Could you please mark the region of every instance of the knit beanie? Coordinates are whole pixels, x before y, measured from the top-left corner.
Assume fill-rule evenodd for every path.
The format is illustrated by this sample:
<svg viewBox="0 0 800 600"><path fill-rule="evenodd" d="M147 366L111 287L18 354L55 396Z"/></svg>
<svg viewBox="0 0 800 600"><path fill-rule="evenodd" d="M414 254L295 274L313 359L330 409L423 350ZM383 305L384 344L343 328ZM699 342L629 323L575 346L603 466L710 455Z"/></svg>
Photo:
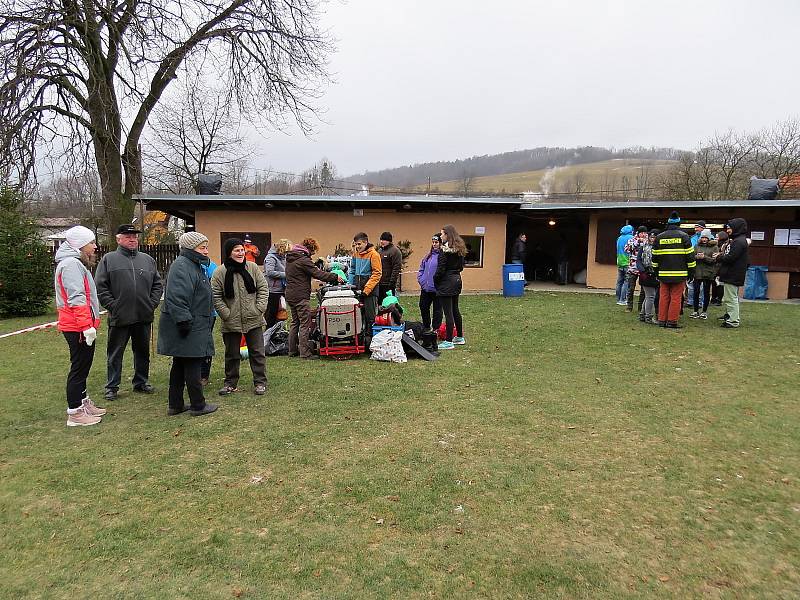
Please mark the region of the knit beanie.
<svg viewBox="0 0 800 600"><path fill-rule="evenodd" d="M86 227L78 225L71 228L65 232L66 243L73 249L78 250L96 239L93 232Z"/></svg>
<svg viewBox="0 0 800 600"><path fill-rule="evenodd" d="M389 232L383 232L380 236L380 240L391 242L393 241L393 237L391 233Z"/></svg>
<svg viewBox="0 0 800 600"><path fill-rule="evenodd" d="M180 236L179 241L179 247L183 249L194 250L203 243L208 242L208 238L204 235L195 231L189 231Z"/></svg>
<svg viewBox="0 0 800 600"><path fill-rule="evenodd" d="M678 211L672 211L668 220L668 224L678 224L682 221L681 220L677 212Z"/></svg>
<svg viewBox="0 0 800 600"><path fill-rule="evenodd" d="M714 239L714 236L710 229L704 229L703 230L700 235L700 238L704 238L704 237L710 240Z"/></svg>
<svg viewBox="0 0 800 600"><path fill-rule="evenodd" d="M244 242L238 238L229 238L224 241L223 249L224 257L225 259L230 258L232 250L238 245L244 246Z"/></svg>
<svg viewBox="0 0 800 600"><path fill-rule="evenodd" d="M637 229L637 233L644 233L648 232L648 228L644 225L640 225Z"/></svg>

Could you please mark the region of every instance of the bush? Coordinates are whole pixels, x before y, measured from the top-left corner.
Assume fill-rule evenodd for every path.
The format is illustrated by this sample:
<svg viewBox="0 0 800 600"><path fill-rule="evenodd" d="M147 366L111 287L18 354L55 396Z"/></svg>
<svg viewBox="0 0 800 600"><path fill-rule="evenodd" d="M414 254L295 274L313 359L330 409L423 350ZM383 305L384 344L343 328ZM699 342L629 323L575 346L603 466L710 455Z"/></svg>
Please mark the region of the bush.
<svg viewBox="0 0 800 600"><path fill-rule="evenodd" d="M0 189L0 317L19 316L36 316L44 314L50 309L53 295L52 260L48 249L39 237L38 229L33 218L25 211L22 198L15 190L5 187Z"/></svg>

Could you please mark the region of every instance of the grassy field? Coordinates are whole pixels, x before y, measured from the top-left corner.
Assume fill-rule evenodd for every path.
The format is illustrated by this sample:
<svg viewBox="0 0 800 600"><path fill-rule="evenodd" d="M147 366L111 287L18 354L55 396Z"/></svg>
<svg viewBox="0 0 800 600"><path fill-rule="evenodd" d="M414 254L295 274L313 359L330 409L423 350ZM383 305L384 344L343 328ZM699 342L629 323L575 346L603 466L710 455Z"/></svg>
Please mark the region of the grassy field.
<svg viewBox="0 0 800 600"><path fill-rule="evenodd" d="M670 331L638 323L608 296L530 292L522 299L482 296L462 298L468 345L446 352L437 363L379 364L364 359L340 362L269 359L270 389L266 397L254 397L249 374L241 382L249 391L223 399L219 412L205 418L165 417L168 359L156 356L151 370L156 396L133 395L126 386L99 427L66 429L62 387L68 361L64 340L53 329L0 340L0 428L0 598L421 598L425 597L548 598L796 598L800 592L800 412L798 408L800 306L746 303L741 330L725 330L714 321L685 323L685 330ZM94 397L103 395L105 337L102 332L90 383ZM221 383L221 360L215 360L212 393ZM0 333L12 329L0 320Z"/></svg>
<svg viewBox="0 0 800 600"><path fill-rule="evenodd" d="M673 165L675 161L663 160L631 159L616 159L605 161L557 168L553 173L550 192L571 192L575 189L574 184L576 176L580 175L583 181L583 189L593 191L605 189L622 189L622 177L627 176L630 181L630 188L636 187L638 177L647 171L650 185L655 184L653 179ZM546 169L500 175L474 178L471 185L472 193L505 191L510 194L528 191L540 192L540 180L545 175ZM461 180L431 183L432 187L443 193L452 193L464 188ZM416 186L418 191L427 191L427 185Z"/></svg>

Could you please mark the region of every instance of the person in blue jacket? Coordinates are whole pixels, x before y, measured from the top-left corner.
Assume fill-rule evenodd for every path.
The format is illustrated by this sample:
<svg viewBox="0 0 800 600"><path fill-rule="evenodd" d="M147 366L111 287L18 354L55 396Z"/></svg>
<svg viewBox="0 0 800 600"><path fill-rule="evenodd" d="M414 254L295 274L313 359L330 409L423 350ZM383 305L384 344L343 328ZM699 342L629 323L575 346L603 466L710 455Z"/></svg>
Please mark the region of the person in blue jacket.
<svg viewBox="0 0 800 600"><path fill-rule="evenodd" d="M441 244L441 235L437 233L432 236L430 252L422 259L417 275L417 279L420 286L420 293L419 304L423 326L427 329L437 330L443 321L443 313L441 305L436 293L434 278L437 270Z"/></svg>
<svg viewBox="0 0 800 600"><path fill-rule="evenodd" d="M626 275L630 262L630 257L626 250L626 244L633 236L633 227L630 225L624 225L620 231L620 235L617 239L616 244L616 258L618 270L618 274L616 284L616 304L627 306L627 286Z"/></svg>

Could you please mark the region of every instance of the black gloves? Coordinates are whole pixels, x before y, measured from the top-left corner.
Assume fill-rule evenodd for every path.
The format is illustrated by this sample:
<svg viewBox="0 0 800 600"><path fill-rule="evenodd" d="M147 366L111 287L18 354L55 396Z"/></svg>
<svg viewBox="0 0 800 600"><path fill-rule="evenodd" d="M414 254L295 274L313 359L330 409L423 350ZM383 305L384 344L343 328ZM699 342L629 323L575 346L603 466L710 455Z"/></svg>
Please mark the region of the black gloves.
<svg viewBox="0 0 800 600"><path fill-rule="evenodd" d="M176 323L180 337L187 337L191 333L192 327L192 321L184 321Z"/></svg>

